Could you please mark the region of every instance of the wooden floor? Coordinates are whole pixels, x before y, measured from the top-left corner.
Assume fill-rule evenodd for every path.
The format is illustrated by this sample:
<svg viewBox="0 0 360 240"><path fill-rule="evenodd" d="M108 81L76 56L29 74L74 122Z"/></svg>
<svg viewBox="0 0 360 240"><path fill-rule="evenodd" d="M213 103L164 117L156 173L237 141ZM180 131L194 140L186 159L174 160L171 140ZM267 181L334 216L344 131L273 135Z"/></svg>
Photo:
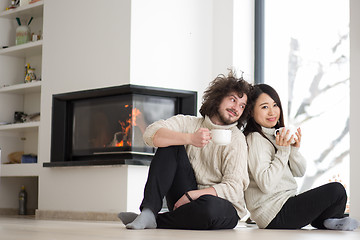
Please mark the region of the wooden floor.
<svg viewBox="0 0 360 240"><path fill-rule="evenodd" d="M350 232L346 231L318 230L309 227L301 230L267 230L259 229L254 225L247 225L241 222L235 229L231 230L198 231L186 230L164 230L160 229L144 230L127 230L121 222L96 222L74 221L36 220L30 217L12 217L0 216L0 239L3 240L82 240L91 240L95 239L102 240L114 239L119 240L189 240L194 239L201 240L224 239L228 240L232 239L247 240L259 240L264 239L268 240L272 239L281 240L336 240L360 240L360 229Z"/></svg>

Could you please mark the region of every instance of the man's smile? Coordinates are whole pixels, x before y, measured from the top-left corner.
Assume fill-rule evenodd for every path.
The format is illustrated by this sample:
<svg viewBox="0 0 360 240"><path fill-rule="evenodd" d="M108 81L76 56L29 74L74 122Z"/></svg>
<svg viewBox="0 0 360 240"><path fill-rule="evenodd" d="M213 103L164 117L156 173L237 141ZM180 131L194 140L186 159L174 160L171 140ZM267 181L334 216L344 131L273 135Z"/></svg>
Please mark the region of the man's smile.
<svg viewBox="0 0 360 240"><path fill-rule="evenodd" d="M227 109L228 112L233 116L237 117L238 115L238 114L235 110L231 109Z"/></svg>

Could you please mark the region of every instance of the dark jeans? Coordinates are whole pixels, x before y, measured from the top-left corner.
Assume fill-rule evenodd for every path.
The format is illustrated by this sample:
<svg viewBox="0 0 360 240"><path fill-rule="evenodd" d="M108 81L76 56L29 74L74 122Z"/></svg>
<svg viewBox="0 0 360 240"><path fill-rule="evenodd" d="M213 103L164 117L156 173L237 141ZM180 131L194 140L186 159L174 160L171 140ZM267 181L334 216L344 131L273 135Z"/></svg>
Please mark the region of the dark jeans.
<svg viewBox="0 0 360 240"><path fill-rule="evenodd" d="M290 198L288 200L276 216L266 228L269 229L299 229L309 224L318 229L325 229L323 222L329 218L343 218L347 200L346 192L342 184L335 182L324 185Z"/></svg>
<svg viewBox="0 0 360 240"><path fill-rule="evenodd" d="M204 195L193 201L180 207L173 211L173 208L178 199L183 196L185 192L197 189L197 184L193 169L190 163L186 152L184 146L172 146L164 148L158 148L156 153L150 165L148 177L144 192L144 198L139 210L147 208L152 210L157 218L157 228L186 229L199 229L203 230L212 229L233 229L237 224L239 219L236 210L230 202L224 199L210 195ZM157 214L161 209L164 196L166 197L169 212Z"/></svg>

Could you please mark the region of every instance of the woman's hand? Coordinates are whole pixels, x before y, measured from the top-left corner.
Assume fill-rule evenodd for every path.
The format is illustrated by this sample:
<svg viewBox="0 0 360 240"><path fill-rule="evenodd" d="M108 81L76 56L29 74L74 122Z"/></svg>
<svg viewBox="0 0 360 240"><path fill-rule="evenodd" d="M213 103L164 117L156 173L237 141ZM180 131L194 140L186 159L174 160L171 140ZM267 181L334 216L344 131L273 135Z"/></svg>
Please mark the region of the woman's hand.
<svg viewBox="0 0 360 240"><path fill-rule="evenodd" d="M294 139L295 143L291 145L298 148L300 147L301 137L302 136L300 126L297 130L297 132L295 133L297 137L297 140L296 138Z"/></svg>
<svg viewBox="0 0 360 240"><path fill-rule="evenodd" d="M300 147L301 137L301 130L302 129L298 128L296 133L297 138L293 138L295 137L292 135L289 140L285 140L289 138L290 130L285 131L285 127L284 129L282 129L281 133L278 132L276 136L276 144L279 146L288 146L290 145L294 147ZM295 143L291 144L292 141L295 141Z"/></svg>
<svg viewBox="0 0 360 240"><path fill-rule="evenodd" d="M276 136L276 144L279 146L290 146L291 142L294 138L293 134L289 140L286 140L289 138L290 130L285 131L285 128L283 128L280 133L279 131Z"/></svg>

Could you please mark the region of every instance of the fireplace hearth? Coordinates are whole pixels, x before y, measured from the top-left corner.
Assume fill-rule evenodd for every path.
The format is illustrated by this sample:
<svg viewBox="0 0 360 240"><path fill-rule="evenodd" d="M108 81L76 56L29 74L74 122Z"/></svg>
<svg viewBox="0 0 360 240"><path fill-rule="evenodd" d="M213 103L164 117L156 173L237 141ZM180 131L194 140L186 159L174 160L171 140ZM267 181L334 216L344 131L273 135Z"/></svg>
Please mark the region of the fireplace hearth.
<svg viewBox="0 0 360 240"><path fill-rule="evenodd" d="M53 95L51 148L51 157L50 162L45 162L43 167L102 165L124 164L149 165L156 149L145 145L142 138L143 133L146 127L153 122L161 119L165 119L177 114L196 115L197 103L197 92L189 91L149 87L128 84L116 87L96 89Z"/></svg>

